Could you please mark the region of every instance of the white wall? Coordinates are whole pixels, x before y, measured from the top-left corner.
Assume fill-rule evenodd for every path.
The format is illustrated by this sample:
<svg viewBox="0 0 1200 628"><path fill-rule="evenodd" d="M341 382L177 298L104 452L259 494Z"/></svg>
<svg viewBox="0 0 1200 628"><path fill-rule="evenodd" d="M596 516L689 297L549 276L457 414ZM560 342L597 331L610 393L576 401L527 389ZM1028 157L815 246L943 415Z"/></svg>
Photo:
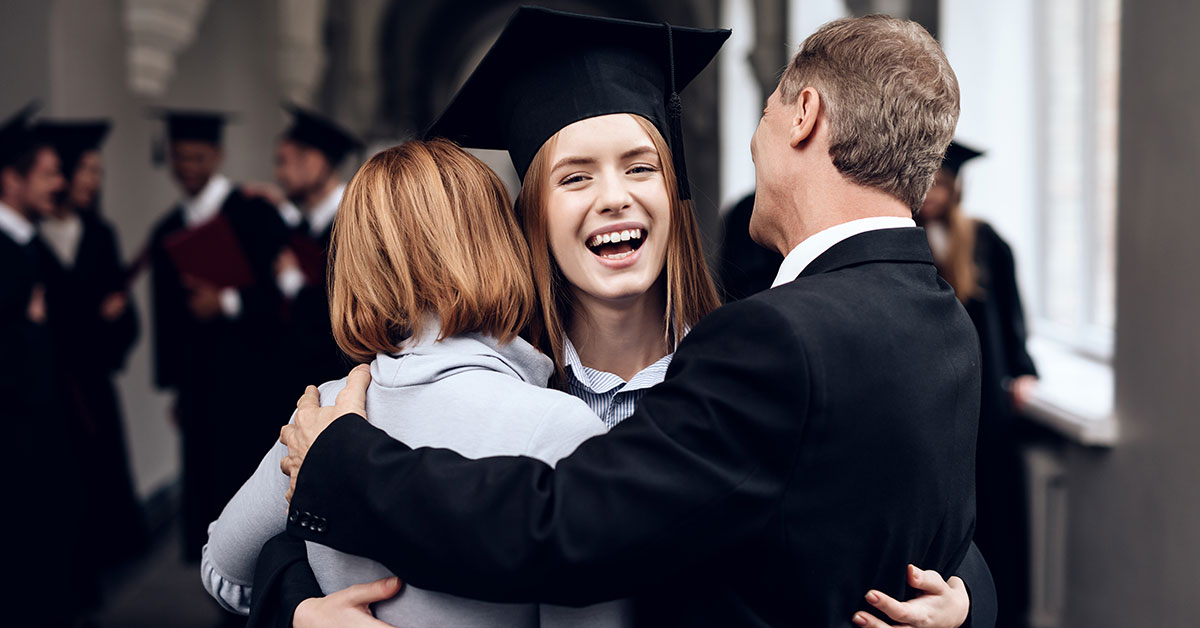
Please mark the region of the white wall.
<svg viewBox="0 0 1200 628"><path fill-rule="evenodd" d="M225 172L237 180L270 180L273 143L285 120L278 107L281 93L275 68L277 35L275 1L212 0L200 24L195 42L177 58L177 70L163 98L152 101L131 94L127 87L125 56L126 37L120 0L56 0L48 5L47 38L37 38L29 53L48 57L44 88L36 89L36 82L21 88L46 99L46 114L58 117L113 117L115 126L105 146L104 212L116 225L126 259L132 259L143 245L152 226L179 196L166 171L150 165L152 137L160 133L160 124L146 117L146 107L161 104L235 111L239 120L227 128ZM135 294L142 318L142 335L119 382L137 488L143 497L173 478L178 470L178 435L167 419L169 397L152 389L150 342L152 330L146 277L135 284ZM5 28L23 32L38 23L37 16L18 16L24 23L2 20ZM11 99L9 76L26 77L25 72L4 71L5 100Z"/></svg>

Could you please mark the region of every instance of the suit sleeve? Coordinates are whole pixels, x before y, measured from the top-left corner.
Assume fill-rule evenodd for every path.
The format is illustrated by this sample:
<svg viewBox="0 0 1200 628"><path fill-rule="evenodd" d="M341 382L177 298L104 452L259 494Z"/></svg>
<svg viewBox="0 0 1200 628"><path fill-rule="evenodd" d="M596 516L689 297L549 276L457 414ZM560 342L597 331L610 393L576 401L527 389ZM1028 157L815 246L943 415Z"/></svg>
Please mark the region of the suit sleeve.
<svg viewBox="0 0 1200 628"><path fill-rule="evenodd" d="M968 551L956 574L962 579L967 587L971 602L969 616L961 628L995 628L998 606L996 591L990 569L976 545L972 542Z"/></svg>
<svg viewBox="0 0 1200 628"><path fill-rule="evenodd" d="M807 406L809 380L804 349L783 315L752 299L720 309L701 322L680 346L665 381L645 394L636 413L606 435L586 441L554 468L528 457L500 457L471 461L445 449L411 449L355 416L340 417L319 437L307 455L291 505L289 530L304 538L377 560L414 586L490 601L583 605L624 597L757 536L775 514L797 454Z"/></svg>
<svg viewBox="0 0 1200 628"><path fill-rule="evenodd" d="M247 628L291 628L296 607L305 599L323 596L322 591L308 562L305 542L284 532L270 539L259 553L254 575L252 600Z"/></svg>

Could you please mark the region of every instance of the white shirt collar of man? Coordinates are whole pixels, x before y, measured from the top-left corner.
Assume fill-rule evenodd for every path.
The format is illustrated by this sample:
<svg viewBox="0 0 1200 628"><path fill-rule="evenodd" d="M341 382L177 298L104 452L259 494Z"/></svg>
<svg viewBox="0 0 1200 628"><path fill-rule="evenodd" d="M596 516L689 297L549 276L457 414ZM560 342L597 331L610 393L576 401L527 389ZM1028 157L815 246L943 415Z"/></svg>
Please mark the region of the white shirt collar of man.
<svg viewBox="0 0 1200 628"><path fill-rule="evenodd" d="M338 186L310 211L308 216L311 235L318 236L331 224L335 217L346 188L344 184Z"/></svg>
<svg viewBox="0 0 1200 628"><path fill-rule="evenodd" d="M14 209L0 201L0 229L19 245L23 246L29 243L35 235L35 229L32 223Z"/></svg>
<svg viewBox="0 0 1200 628"><path fill-rule="evenodd" d="M855 220L839 224L816 233L800 243L786 256L771 287L773 288L795 280L809 264L835 245L853 236L870 231L885 229L906 228L916 227L914 219L902 217L880 216Z"/></svg>
<svg viewBox="0 0 1200 628"><path fill-rule="evenodd" d="M232 183L225 175L217 174L212 177L201 191L194 197L185 199L181 202L184 212L184 222L187 227L194 227L211 219L217 215L226 199L233 189Z"/></svg>

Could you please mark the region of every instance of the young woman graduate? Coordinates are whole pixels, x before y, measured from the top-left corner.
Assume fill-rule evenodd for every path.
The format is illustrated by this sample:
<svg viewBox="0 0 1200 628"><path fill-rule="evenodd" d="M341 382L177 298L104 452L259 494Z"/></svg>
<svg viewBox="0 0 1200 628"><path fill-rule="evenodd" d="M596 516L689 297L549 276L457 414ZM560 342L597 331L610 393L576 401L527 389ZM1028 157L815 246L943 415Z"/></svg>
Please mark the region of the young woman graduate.
<svg viewBox="0 0 1200 628"><path fill-rule="evenodd" d="M962 165L984 154L957 141L951 143L917 219L925 227L940 274L952 285L979 333L982 362L981 412L976 465L977 519L976 542L989 557L1000 603L998 621L1005 625L1022 623L1027 612L1029 571L1028 522L1023 465L1019 447L1021 435L1017 411L1028 401L1037 380L1037 370L1026 348L1026 325L1016 279L1015 262L1011 248L988 223L968 216L962 208Z"/></svg>
<svg viewBox="0 0 1200 628"><path fill-rule="evenodd" d="M534 321L531 337L538 346L555 357L560 385L586 401L610 428L629 416L642 393L662 380L675 346L691 326L717 305L717 298L703 261L696 224L690 212L675 93L704 68L728 35L728 31L707 31L571 15L536 9L520 9L429 134L446 136L472 148L507 149L524 183L516 207L530 244L542 311ZM282 592L281 601L295 606L298 596L278 589L281 562L258 570L263 602ZM558 46L555 56L537 55L534 47Z"/></svg>

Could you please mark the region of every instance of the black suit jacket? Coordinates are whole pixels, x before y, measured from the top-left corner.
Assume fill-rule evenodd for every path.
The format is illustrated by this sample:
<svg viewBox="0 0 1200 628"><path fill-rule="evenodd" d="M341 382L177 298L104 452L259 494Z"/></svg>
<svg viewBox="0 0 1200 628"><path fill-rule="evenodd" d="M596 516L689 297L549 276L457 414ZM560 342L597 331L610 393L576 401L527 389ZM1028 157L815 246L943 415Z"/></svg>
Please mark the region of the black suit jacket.
<svg viewBox="0 0 1200 628"><path fill-rule="evenodd" d="M721 308L697 325L679 347L665 381L645 394L635 414L604 436L588 440L554 469L532 458L512 457L470 461L449 450L409 448L357 417L342 417L328 428L309 450L292 503L289 531L337 549L378 559L412 585L490 601L540 601L577 606L639 593L647 625L774 625L845 626L871 587L906 598L905 565L910 563L952 574L968 552L974 523L973 466L980 393L979 350L973 326L948 285L938 278L923 232L919 228L861 233L834 246L786 285Z"/></svg>

